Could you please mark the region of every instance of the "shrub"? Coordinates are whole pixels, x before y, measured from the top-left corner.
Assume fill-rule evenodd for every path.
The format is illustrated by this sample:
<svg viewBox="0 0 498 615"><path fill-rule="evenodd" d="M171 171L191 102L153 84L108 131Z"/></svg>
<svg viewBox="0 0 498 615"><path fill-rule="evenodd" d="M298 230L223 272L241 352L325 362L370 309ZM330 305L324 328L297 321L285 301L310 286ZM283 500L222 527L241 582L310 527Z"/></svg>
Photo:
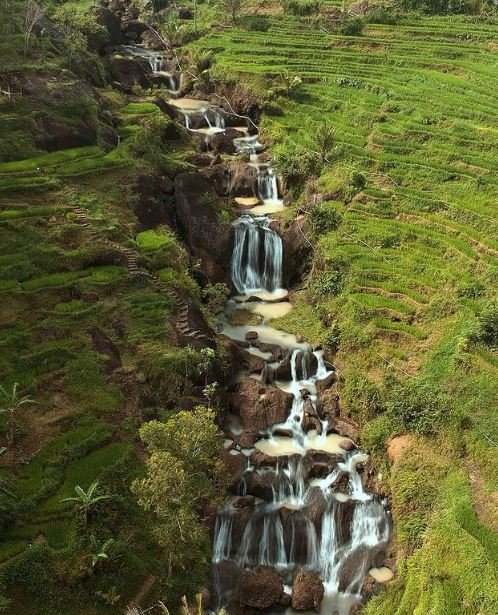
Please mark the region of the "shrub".
<svg viewBox="0 0 498 615"><path fill-rule="evenodd" d="M361 18L357 17L358 18L353 18L346 21L341 27L341 34L348 36L359 36L362 34L364 27L364 22Z"/></svg>
<svg viewBox="0 0 498 615"><path fill-rule="evenodd" d="M267 32L270 26L270 22L266 16L255 15L257 16L252 16L245 21L245 24L248 30L252 31Z"/></svg>
<svg viewBox="0 0 498 615"><path fill-rule="evenodd" d="M352 372L346 379L343 394L344 401L350 414L361 422L374 418L380 412L384 409L383 398L381 391L377 385L360 372Z"/></svg>
<svg viewBox="0 0 498 615"><path fill-rule="evenodd" d="M286 14L298 16L308 16L316 14L319 12L321 4L321 0L283 0L282 6Z"/></svg>
<svg viewBox="0 0 498 615"><path fill-rule="evenodd" d="M335 203L328 201L330 202L324 202L312 208L310 215L310 220L314 231L317 235L324 234L337 229L342 220L342 216L339 212Z"/></svg>
<svg viewBox="0 0 498 615"><path fill-rule="evenodd" d="M362 431L361 437L362 445L366 450L378 455L382 455L384 453L387 441L390 436L392 428L392 421L388 414L382 414L366 424Z"/></svg>
<svg viewBox="0 0 498 615"><path fill-rule="evenodd" d="M280 146L275 147L274 163L282 177L290 184L299 185L310 177L314 175L319 167L318 162L318 155L302 145L290 142L286 142Z"/></svg>

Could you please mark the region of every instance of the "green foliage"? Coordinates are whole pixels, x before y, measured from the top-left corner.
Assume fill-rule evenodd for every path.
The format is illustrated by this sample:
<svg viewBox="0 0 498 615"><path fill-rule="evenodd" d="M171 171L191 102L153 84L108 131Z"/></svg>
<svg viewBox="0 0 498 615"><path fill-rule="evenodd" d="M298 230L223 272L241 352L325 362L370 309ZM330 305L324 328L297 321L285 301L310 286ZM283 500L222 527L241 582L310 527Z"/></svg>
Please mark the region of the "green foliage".
<svg viewBox="0 0 498 615"><path fill-rule="evenodd" d="M363 19L356 17L357 18L352 18L345 21L341 26L341 33L347 36L360 36L362 33L365 25Z"/></svg>
<svg viewBox="0 0 498 615"><path fill-rule="evenodd" d="M222 467L219 457L222 447L222 440L214 422L214 413L207 409L199 407L191 412L180 412L163 423L155 421L145 424L139 432L150 454L146 463L147 473L145 478L136 480L131 487L144 510L152 512L156 520L154 531L158 542L165 551L170 564L169 573L180 569L199 570L207 561L209 538L207 530L200 522L198 517L201 501L223 498L222 487L224 480Z"/></svg>
<svg viewBox="0 0 498 615"><path fill-rule="evenodd" d="M494 300L486 303L478 317L478 324L476 332L471 337L476 341L481 342L492 348L497 349L498 347L498 301Z"/></svg>
<svg viewBox="0 0 498 615"><path fill-rule="evenodd" d="M230 291L227 285L223 283L216 283L214 284L209 284L204 288L202 293L209 312L216 315L220 313L224 310L226 302L229 296Z"/></svg>
<svg viewBox="0 0 498 615"><path fill-rule="evenodd" d="M274 155L274 163L279 173L290 186L300 186L309 178L315 175L319 167L319 155L303 145L289 141L276 145L273 151Z"/></svg>
<svg viewBox="0 0 498 615"><path fill-rule="evenodd" d="M427 435L436 433L443 423L447 422L451 417L451 402L449 396L438 386L419 379L412 379L397 385L389 392L389 398L387 404L387 409L393 421L398 425L400 430L405 430Z"/></svg>
<svg viewBox="0 0 498 615"><path fill-rule="evenodd" d="M308 16L317 14L319 11L322 3L321 0L282 0L282 6L285 13L287 14L299 16Z"/></svg>
<svg viewBox="0 0 498 615"><path fill-rule="evenodd" d="M327 233L331 231L335 231L342 221L342 216L340 210L340 205L330 201L326 201L312 208L309 216L311 224L315 233L319 235Z"/></svg>
<svg viewBox="0 0 498 615"><path fill-rule="evenodd" d="M437 14L466 13L475 14L481 12L483 9L490 8L493 4L492 0L405 0L395 0L395 5L405 10L417 10L432 14Z"/></svg>
<svg viewBox="0 0 498 615"><path fill-rule="evenodd" d="M342 396L349 414L361 424L365 423L374 418L383 410L384 404L382 392L378 386L362 373L352 371L348 372Z"/></svg>

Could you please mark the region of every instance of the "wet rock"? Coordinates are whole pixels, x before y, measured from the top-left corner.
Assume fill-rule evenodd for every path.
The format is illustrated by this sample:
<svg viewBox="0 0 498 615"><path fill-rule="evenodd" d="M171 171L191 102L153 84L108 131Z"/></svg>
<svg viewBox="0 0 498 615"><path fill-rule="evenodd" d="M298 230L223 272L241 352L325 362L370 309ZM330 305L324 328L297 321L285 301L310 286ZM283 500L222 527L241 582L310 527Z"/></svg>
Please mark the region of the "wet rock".
<svg viewBox="0 0 498 615"><path fill-rule="evenodd" d="M212 136L209 143L209 146L211 150L215 155L224 154L232 155L236 153L236 148L233 140L244 136L245 134L232 128L228 128L223 132L218 133Z"/></svg>
<svg viewBox="0 0 498 615"><path fill-rule="evenodd" d="M235 508L241 508L250 506L254 506L255 502L255 497L252 495L244 495L246 496L241 496L235 499L232 504Z"/></svg>
<svg viewBox="0 0 498 615"><path fill-rule="evenodd" d="M324 378L316 381L317 394L320 396L322 395L336 382L337 378L335 372L329 374Z"/></svg>
<svg viewBox="0 0 498 615"><path fill-rule="evenodd" d="M291 355L288 350L287 353L284 358L283 358L275 369L275 379L282 381L291 381L292 379L291 359Z"/></svg>
<svg viewBox="0 0 498 615"><path fill-rule="evenodd" d="M329 420L329 432L337 433L344 437L349 438L354 441L359 439L359 435L360 431L357 423L351 419L347 417L327 417Z"/></svg>
<svg viewBox="0 0 498 615"><path fill-rule="evenodd" d="M338 443L339 448L340 448L346 451L351 451L355 449L356 449L356 445L350 440L344 439Z"/></svg>
<svg viewBox="0 0 498 615"><path fill-rule="evenodd" d="M260 434L258 430L245 429L239 437L238 441L241 448L253 448L256 441L260 438Z"/></svg>
<svg viewBox="0 0 498 615"><path fill-rule="evenodd" d="M319 414L322 419L327 420L330 424L340 413L340 398L336 388L332 389L329 389L324 392L318 393L319 399ZM317 393L318 389L318 380L317 385Z"/></svg>
<svg viewBox="0 0 498 615"><path fill-rule="evenodd" d="M288 429L278 428L273 431L273 435L276 437L283 437L292 438L294 434L292 430Z"/></svg>
<svg viewBox="0 0 498 615"><path fill-rule="evenodd" d="M275 457L268 455L262 451L256 449L251 456L251 461L253 465L257 467L268 466L275 466L280 463L280 464L284 464L288 457Z"/></svg>
<svg viewBox="0 0 498 615"><path fill-rule="evenodd" d="M304 414L303 419L301 424L303 431L307 432L311 430L316 430L319 435L322 433L322 425L319 418L317 411L314 406L310 399L306 399L304 406Z"/></svg>
<svg viewBox="0 0 498 615"><path fill-rule="evenodd" d="M259 474L255 472L250 472L245 476L246 488L246 493L255 497L268 501L272 501L273 493L271 483L268 477Z"/></svg>
<svg viewBox="0 0 498 615"><path fill-rule="evenodd" d="M310 519L316 526L317 530L320 528L323 515L327 507L326 501L322 491L319 487L313 487L308 490L306 498L306 510Z"/></svg>
<svg viewBox="0 0 498 615"><path fill-rule="evenodd" d="M225 448L221 453L221 458L230 480L232 490L237 488L239 484L246 465L246 458L241 454L233 455Z"/></svg>
<svg viewBox="0 0 498 615"><path fill-rule="evenodd" d="M229 165L230 179L229 196L248 197L257 196L257 171L255 167L243 162L234 162Z"/></svg>
<svg viewBox="0 0 498 615"><path fill-rule="evenodd" d="M232 377L235 377L242 369L250 374L260 372L265 368L266 364L264 359L242 348L234 342L230 341L227 345L227 349L230 357L229 365L231 370Z"/></svg>
<svg viewBox="0 0 498 615"><path fill-rule="evenodd" d="M300 392L301 398L305 400L309 398L311 394L309 390L307 389L301 389Z"/></svg>
<svg viewBox="0 0 498 615"><path fill-rule="evenodd" d="M263 342L259 342L255 345L263 352L271 352L272 356L275 361L279 361L283 359L288 352L288 350L276 344L272 344Z"/></svg>
<svg viewBox="0 0 498 615"><path fill-rule="evenodd" d="M358 586L350 588L354 593L359 591L363 580L363 576L367 574L367 572L370 567L370 549L366 546L362 545L350 554L348 554L344 561L339 573L339 591L346 591L354 580L359 577ZM357 574L363 570L363 575Z"/></svg>
<svg viewBox="0 0 498 615"><path fill-rule="evenodd" d="M259 336L258 332L254 331L250 331L245 334L245 340L251 342L253 342L257 340Z"/></svg>
<svg viewBox="0 0 498 615"><path fill-rule="evenodd" d="M188 246L193 259L201 261L201 271L205 279L210 282L226 282L228 278L228 269L230 261L232 248L232 230L229 224L225 224L220 221L219 214L216 207L216 196L210 182L200 172L192 172L179 174L175 179L175 189L176 211L178 230Z"/></svg>
<svg viewBox="0 0 498 615"><path fill-rule="evenodd" d="M349 476L347 472L340 472L335 481L331 486L331 491L335 493L340 493L347 494L349 491Z"/></svg>
<svg viewBox="0 0 498 615"><path fill-rule="evenodd" d="M274 383L275 379L275 371L274 367L266 363L263 368L261 372L261 380L264 385L270 385Z"/></svg>
<svg viewBox="0 0 498 615"><path fill-rule="evenodd" d="M287 607L291 605L291 601L292 601L291 595L288 594L284 592L282 595L280 603L282 606Z"/></svg>
<svg viewBox="0 0 498 615"><path fill-rule="evenodd" d="M280 423L285 421L292 405L293 397L291 394L274 387L266 387L252 378L245 378L240 383L236 392L231 396L233 411L241 417L244 427L256 430L264 430L276 423Z"/></svg>
<svg viewBox="0 0 498 615"><path fill-rule="evenodd" d="M301 571L294 577L292 596L292 607L297 610L308 610L313 609L318 610L324 595L324 587L322 582L316 573Z"/></svg>
<svg viewBox="0 0 498 615"><path fill-rule="evenodd" d="M240 602L241 606L263 609L278 606L281 600L283 592L283 583L277 571L273 568L269 566L259 566L253 571L249 570L245 570L242 574L240 581Z"/></svg>

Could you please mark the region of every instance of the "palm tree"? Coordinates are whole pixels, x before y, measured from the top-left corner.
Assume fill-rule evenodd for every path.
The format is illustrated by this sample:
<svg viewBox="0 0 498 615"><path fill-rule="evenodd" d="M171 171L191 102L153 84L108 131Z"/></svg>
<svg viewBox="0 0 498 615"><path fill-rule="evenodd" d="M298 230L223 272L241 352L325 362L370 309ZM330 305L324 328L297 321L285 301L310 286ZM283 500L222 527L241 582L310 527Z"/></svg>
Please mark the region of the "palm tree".
<svg viewBox="0 0 498 615"><path fill-rule="evenodd" d="M83 515L85 529L88 527L88 518L90 510L92 509L97 502L109 499L112 496L106 495L94 495L98 487L98 481L96 481L91 484L86 492L78 485L75 488L76 496L65 498L60 502L74 502L78 504L79 509Z"/></svg>
<svg viewBox="0 0 498 615"><path fill-rule="evenodd" d="M0 414L7 414L8 422L8 432L7 439L9 446L13 446L17 424L17 416L22 406L30 404L38 403L29 396L20 397L18 393L18 384L16 381L9 392L5 387L0 386Z"/></svg>

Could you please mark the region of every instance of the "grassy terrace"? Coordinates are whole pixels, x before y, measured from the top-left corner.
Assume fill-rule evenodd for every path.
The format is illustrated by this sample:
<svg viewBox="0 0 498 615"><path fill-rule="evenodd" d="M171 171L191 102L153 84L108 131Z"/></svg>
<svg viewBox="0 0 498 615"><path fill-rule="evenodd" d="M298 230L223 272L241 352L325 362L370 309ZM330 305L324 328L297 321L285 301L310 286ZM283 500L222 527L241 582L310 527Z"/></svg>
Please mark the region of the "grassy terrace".
<svg viewBox="0 0 498 615"><path fill-rule="evenodd" d="M431 437L413 434L402 460L385 471L380 487L390 493L396 527L397 579L364 609L369 615L490 614L498 611L496 537L488 527L496 527L498 478L498 423L492 410L498 403L498 358L496 350L473 339L479 317L498 288L497 148L498 134L498 23L466 17L405 16L395 25L369 23L360 37L326 33L317 22L281 14L279 5L266 3L250 13L266 13L268 28L254 29L244 17L236 27L213 30L195 46L215 52L217 75L239 79L260 95L268 111L261 126L284 175L308 151L316 149L315 136L327 119L336 129L334 151L316 177L309 177L305 191L296 193L288 218L300 207L309 211L312 223L315 218L309 194L324 194L326 202L314 208L339 215L339 224L309 232L316 246L314 264L306 289L296 295L296 309L275 325L304 335L313 342L333 345L340 338L336 363L346 380L339 389L346 411L363 423L363 442L372 452L383 453L387 437L411 431L392 420L402 406L390 382L413 383L414 398L421 404L423 385L446 393L451 401L438 420L435 407L428 406ZM284 70L303 79L301 87L289 97L270 95ZM377 399L386 395L388 411Z"/></svg>

